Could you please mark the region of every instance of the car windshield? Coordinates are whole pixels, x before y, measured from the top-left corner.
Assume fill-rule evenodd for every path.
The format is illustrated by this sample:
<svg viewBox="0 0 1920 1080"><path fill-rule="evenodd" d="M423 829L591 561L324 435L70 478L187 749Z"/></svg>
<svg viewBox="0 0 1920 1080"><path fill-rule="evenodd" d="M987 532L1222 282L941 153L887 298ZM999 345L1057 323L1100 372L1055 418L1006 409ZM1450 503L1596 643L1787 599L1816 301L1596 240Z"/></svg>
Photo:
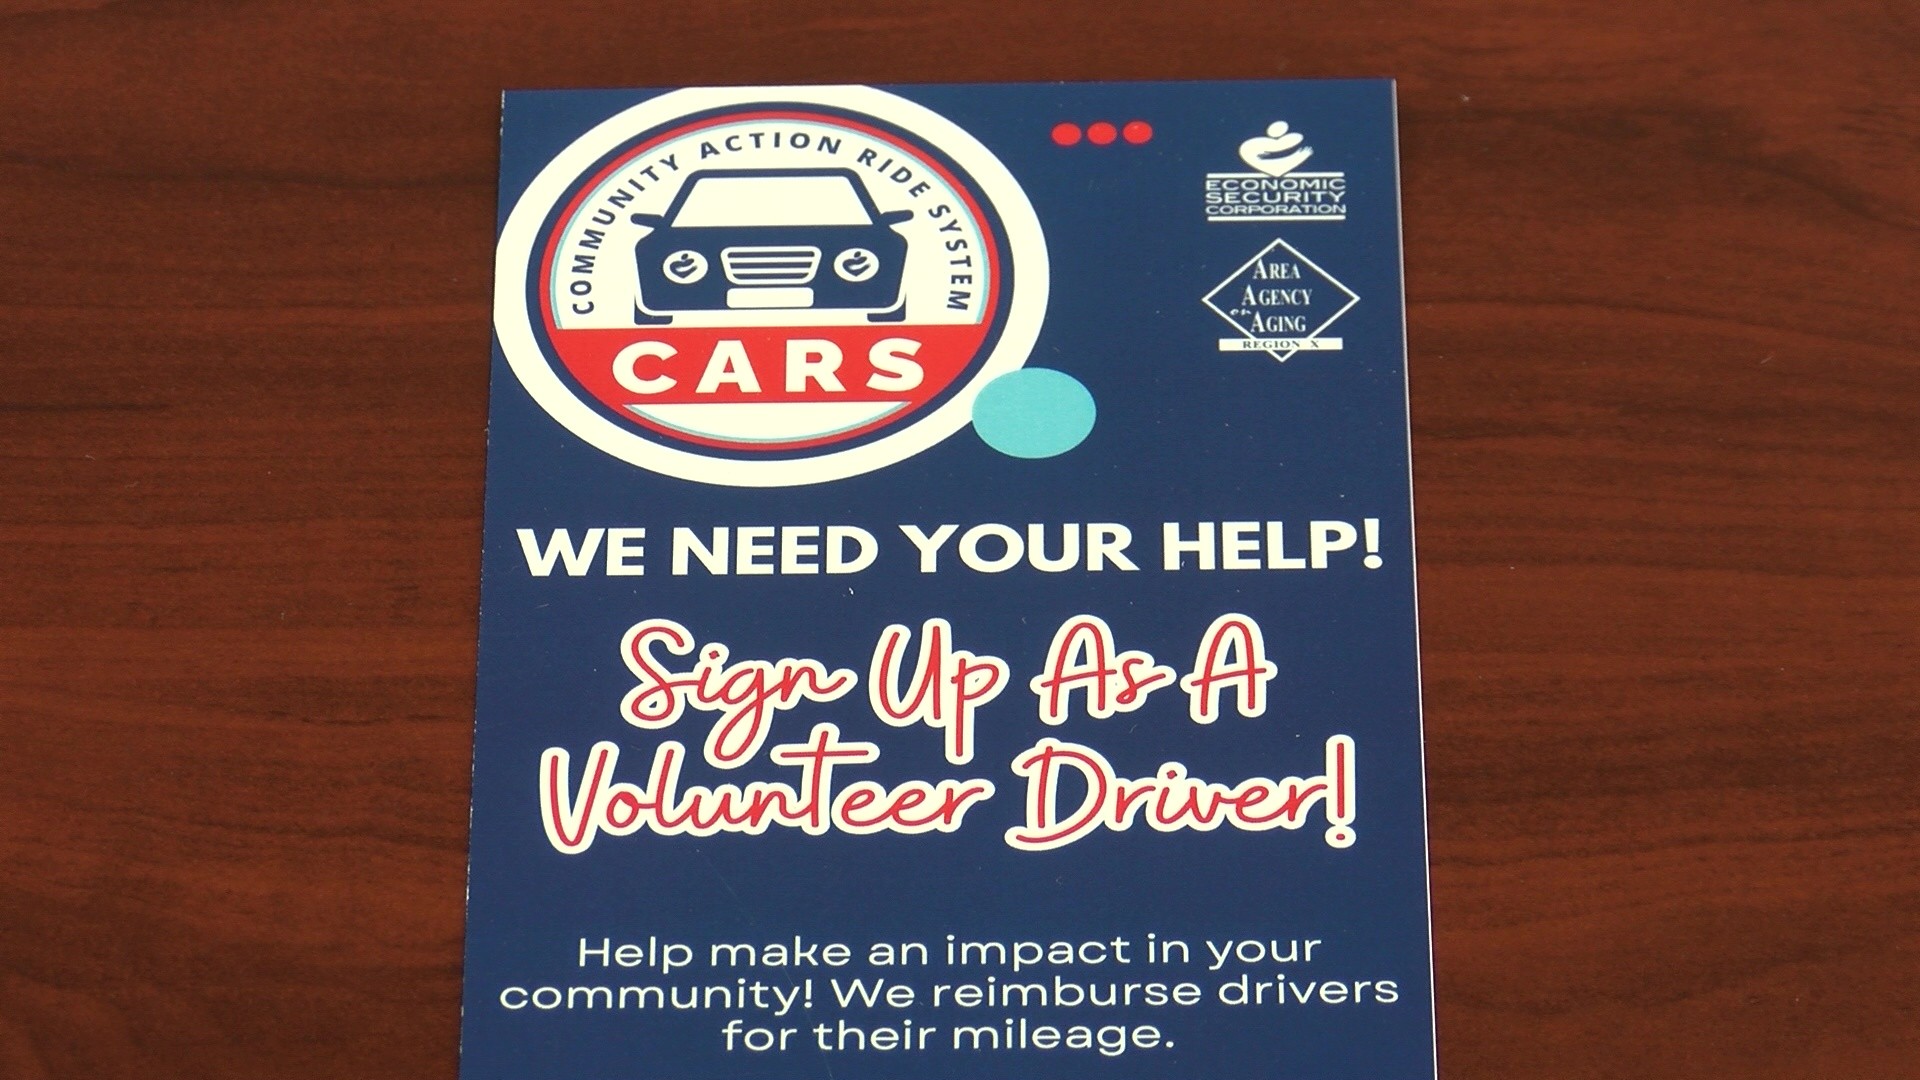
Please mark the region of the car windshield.
<svg viewBox="0 0 1920 1080"><path fill-rule="evenodd" d="M869 225L873 223L848 177L838 175L707 177L696 179L672 224L676 227L826 226Z"/></svg>

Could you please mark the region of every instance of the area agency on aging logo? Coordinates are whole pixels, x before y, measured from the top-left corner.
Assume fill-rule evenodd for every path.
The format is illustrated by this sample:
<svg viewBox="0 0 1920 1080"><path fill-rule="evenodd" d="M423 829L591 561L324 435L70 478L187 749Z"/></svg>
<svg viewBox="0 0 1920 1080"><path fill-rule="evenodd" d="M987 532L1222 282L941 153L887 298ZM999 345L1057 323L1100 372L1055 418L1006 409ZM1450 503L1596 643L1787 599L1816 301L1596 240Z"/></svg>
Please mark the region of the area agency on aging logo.
<svg viewBox="0 0 1920 1080"><path fill-rule="evenodd" d="M738 486L788 486L858 475L910 457L965 427L980 386L1023 365L1038 332L1048 286L1045 242L1029 202L1006 168L970 134L924 107L870 87L681 90L650 99L603 122L555 156L518 201L501 235L496 264L496 329L512 371L542 408L583 440L634 465L685 479Z"/></svg>

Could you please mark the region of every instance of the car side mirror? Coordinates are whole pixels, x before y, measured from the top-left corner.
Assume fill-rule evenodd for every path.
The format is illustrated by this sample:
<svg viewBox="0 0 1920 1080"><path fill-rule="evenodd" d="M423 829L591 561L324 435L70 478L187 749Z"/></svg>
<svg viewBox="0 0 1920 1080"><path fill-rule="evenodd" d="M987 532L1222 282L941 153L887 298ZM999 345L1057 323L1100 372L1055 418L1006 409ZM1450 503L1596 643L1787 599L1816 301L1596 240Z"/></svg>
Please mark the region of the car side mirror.
<svg viewBox="0 0 1920 1080"><path fill-rule="evenodd" d="M637 212L630 215L630 220L633 224L646 226L652 228L661 228L665 223L665 215Z"/></svg>
<svg viewBox="0 0 1920 1080"><path fill-rule="evenodd" d="M914 211L910 209L899 209L901 210L884 211L879 214L877 219L880 224L891 226L901 224L913 218Z"/></svg>

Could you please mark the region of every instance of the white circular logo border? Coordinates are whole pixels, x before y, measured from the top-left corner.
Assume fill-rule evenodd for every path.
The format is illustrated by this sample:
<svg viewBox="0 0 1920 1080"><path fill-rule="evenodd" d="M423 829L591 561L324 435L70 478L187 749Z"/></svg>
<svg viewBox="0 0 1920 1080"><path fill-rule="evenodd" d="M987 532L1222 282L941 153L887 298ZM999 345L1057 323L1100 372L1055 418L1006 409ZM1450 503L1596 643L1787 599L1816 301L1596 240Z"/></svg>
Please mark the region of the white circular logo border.
<svg viewBox="0 0 1920 1080"><path fill-rule="evenodd" d="M686 480L733 487L789 487L849 478L905 461L967 427L978 390L994 378L1023 366L1037 340L1046 309L1050 281L1048 253L1039 220L1019 183L993 153L963 129L930 109L893 94L865 86L804 86L800 87L698 88L670 91L609 117L568 146L540 171L510 212L496 249L494 304L496 334L510 368L537 404L572 433L603 452L644 469ZM933 411L872 442L811 457L762 460L711 457L651 441L614 423L583 402L552 368L537 340L526 300L526 276L547 214L589 168L635 135L691 114L717 108L778 103L838 107L890 121L924 138L953 158L980 188L999 217L1015 272L1006 320L986 362L959 391Z"/></svg>

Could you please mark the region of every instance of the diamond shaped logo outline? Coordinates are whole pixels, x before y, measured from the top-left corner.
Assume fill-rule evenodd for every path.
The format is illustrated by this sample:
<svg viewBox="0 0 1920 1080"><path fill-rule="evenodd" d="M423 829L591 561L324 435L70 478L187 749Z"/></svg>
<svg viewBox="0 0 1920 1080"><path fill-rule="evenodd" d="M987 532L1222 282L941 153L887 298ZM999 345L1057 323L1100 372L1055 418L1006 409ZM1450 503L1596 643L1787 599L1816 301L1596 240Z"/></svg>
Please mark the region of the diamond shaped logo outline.
<svg viewBox="0 0 1920 1080"><path fill-rule="evenodd" d="M1323 268L1281 238L1275 239L1234 270L1202 298L1202 303L1215 313L1251 342L1260 340L1213 302L1215 297L1249 269L1266 257L1276 248L1284 248L1294 258L1308 267L1349 297L1347 302L1303 337L1309 340L1313 339L1354 306L1359 300L1358 295ZM1300 350L1292 349L1283 354L1270 350L1261 350L1283 363Z"/></svg>

